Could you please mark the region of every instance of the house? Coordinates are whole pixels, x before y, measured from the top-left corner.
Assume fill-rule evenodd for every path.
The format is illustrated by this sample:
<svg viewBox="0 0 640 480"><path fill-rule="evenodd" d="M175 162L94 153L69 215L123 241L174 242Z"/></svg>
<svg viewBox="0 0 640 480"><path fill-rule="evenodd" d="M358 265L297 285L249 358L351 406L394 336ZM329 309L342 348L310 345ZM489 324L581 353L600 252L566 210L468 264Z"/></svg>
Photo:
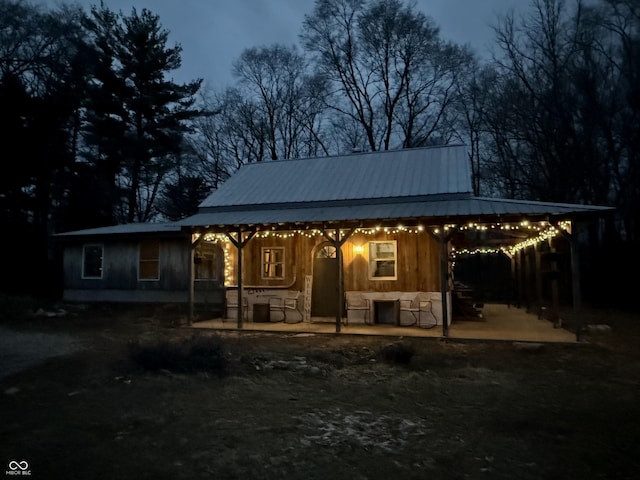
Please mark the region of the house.
<svg viewBox="0 0 640 480"><path fill-rule="evenodd" d="M192 253L191 235L176 224L135 223L68 232L56 235L63 247L63 300L70 302L183 303L189 302L190 285L194 284L194 301L220 307L224 300L222 269L222 256L219 246L211 243L202 243L193 250L194 260L193 279L191 283L189 266Z"/></svg>
<svg viewBox="0 0 640 480"><path fill-rule="evenodd" d="M226 302L225 315L235 317L238 327L267 313L306 322L315 317L335 317L337 333L343 322L388 323L426 322L441 326L445 337L452 317L452 257L488 236L481 233L492 232L493 245L511 258L514 280L525 293L523 279L532 277L525 252L553 250L549 239L560 234L576 247L581 225L611 210L607 207L508 200L473 196L466 146L457 145L256 163L244 166L200 204L198 213L175 223L155 226L121 226L62 234L75 240L65 250L65 300L108 299L148 301L188 301L191 307L209 297ZM580 305L578 248L571 249L574 305Z"/></svg>

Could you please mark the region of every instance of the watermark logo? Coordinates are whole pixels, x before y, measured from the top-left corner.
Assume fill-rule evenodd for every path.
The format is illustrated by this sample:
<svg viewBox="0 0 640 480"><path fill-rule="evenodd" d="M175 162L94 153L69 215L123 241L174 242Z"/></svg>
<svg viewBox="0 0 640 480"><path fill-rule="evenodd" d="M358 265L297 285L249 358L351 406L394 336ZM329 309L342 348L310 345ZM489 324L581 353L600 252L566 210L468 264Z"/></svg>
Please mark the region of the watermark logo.
<svg viewBox="0 0 640 480"><path fill-rule="evenodd" d="M17 461L12 459L8 464L8 470L5 471L5 474L9 476L17 476L15 475L24 476L31 476L31 471L29 468L29 463L25 460Z"/></svg>

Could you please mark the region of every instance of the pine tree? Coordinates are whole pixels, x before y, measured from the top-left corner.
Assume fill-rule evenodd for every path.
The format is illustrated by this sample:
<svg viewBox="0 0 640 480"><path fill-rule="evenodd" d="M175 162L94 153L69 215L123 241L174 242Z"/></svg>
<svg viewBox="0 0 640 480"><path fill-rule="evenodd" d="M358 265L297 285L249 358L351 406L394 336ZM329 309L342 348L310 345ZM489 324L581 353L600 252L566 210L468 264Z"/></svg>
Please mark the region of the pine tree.
<svg viewBox="0 0 640 480"><path fill-rule="evenodd" d="M87 157L107 186L108 198L115 223L151 220L157 212L156 203L164 181L173 170L181 151L184 134L189 130L188 121L201 114L194 108L195 96L201 85L201 80L180 85L166 79L166 74L181 67L181 48L178 44L167 49L168 32L161 27L159 17L144 8L139 14L134 8L129 16L117 15L105 7L93 7L86 24L91 37L94 54L94 80L86 120L86 143L90 146Z"/></svg>

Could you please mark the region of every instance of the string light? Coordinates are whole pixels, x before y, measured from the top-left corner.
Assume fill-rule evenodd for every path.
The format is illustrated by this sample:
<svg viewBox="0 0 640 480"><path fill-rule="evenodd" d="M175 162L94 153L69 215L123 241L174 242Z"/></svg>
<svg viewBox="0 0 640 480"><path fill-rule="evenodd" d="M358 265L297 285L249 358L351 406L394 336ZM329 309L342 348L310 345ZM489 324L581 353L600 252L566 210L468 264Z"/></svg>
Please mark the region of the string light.
<svg viewBox="0 0 640 480"><path fill-rule="evenodd" d="M503 253L510 257L514 255L519 251L526 248L531 247L555 237L563 230L570 233L571 221L559 222L558 228L546 222L542 222L537 225L532 225L525 221L518 225L493 225L487 228L506 230L514 230L525 229L531 232L537 232L537 235L507 247L493 248L477 248L472 250L466 249L457 250L453 249L451 255L453 258L464 255L489 254Z"/></svg>
<svg viewBox="0 0 640 480"><path fill-rule="evenodd" d="M563 230L569 232L571 231L571 221L559 222L557 227L547 222L530 223L526 220L516 224L503 223L481 224L471 222L462 225L450 224L444 225L444 231L456 230L461 232L494 230L499 231L524 231L533 236L511 246L496 248L452 249L450 257L454 258L465 255L490 254L502 253L511 257L521 250L538 244L556 236ZM222 244L224 255L225 280L231 281L234 274L234 266L232 262L232 245L227 235L223 233L205 233L203 240ZM273 238L284 239L297 237L315 238L324 237L324 230L314 229L283 231L277 231L274 226L272 230L263 230L255 233L255 238ZM381 233L392 235L401 233L406 234L423 234L426 228L423 224L412 227L401 225L395 227L376 226L372 228L356 228L353 233L363 235L375 235ZM440 234L440 228L433 228L433 233ZM346 230L339 230L341 235L346 234ZM196 239L201 235L196 234Z"/></svg>
<svg viewBox="0 0 640 480"><path fill-rule="evenodd" d="M477 248L475 249L460 249L458 250L452 249L451 253L451 257L456 258L460 256L472 255L483 254L500 254L505 253L504 248Z"/></svg>

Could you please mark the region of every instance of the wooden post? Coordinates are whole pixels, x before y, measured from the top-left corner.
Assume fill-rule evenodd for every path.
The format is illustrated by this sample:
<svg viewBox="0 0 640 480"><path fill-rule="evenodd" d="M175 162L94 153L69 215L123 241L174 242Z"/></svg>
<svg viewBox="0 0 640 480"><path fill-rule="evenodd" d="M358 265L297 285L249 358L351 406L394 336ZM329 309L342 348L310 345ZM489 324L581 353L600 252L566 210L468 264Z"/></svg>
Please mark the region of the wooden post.
<svg viewBox="0 0 640 480"><path fill-rule="evenodd" d="M582 322L581 315L582 305L580 271L579 233L584 226L576 221L572 221L572 229L571 234L561 229L560 230L565 238L566 237L570 243L571 265L572 298L573 308L573 314L575 319L576 341L579 342L582 340Z"/></svg>
<svg viewBox="0 0 640 480"><path fill-rule="evenodd" d="M552 303L550 319L555 325L558 321L559 317L559 273L558 259L556 255L556 249L553 245L553 240L549 238L550 251L551 255L550 268L551 279L550 283L551 295L551 305Z"/></svg>
<svg viewBox="0 0 640 480"><path fill-rule="evenodd" d="M441 228L441 232L439 236L440 264L440 282L442 305L443 333L443 337L448 337L449 329L448 322L449 324L448 313L447 291L448 279L448 264L447 241L445 234L444 224Z"/></svg>
<svg viewBox="0 0 640 480"><path fill-rule="evenodd" d="M523 255L524 285L524 304L526 312L530 312L531 308L531 268L531 261L529 247L522 248Z"/></svg>
<svg viewBox="0 0 640 480"><path fill-rule="evenodd" d="M516 306L516 300L515 300L517 293L516 282L516 278L517 273L516 268L516 254L511 254L509 255L511 270L511 275L509 283L508 308L511 308L512 305Z"/></svg>
<svg viewBox="0 0 640 480"><path fill-rule="evenodd" d="M581 227L576 223L574 223L576 231L570 235L571 243L571 262L572 284L572 294L573 310L575 321L576 337L576 341L579 342L582 340L582 321L581 317L582 311L580 269L580 260L578 234L577 230Z"/></svg>
<svg viewBox="0 0 640 480"><path fill-rule="evenodd" d="M188 300L189 304L188 321L189 326L193 326L194 314L194 309L195 293L194 289L195 277L195 268L194 264L195 256L195 242L193 243L190 242L189 263L189 281Z"/></svg>
<svg viewBox="0 0 640 480"><path fill-rule="evenodd" d="M238 280L238 297L237 320L237 328L242 330L243 326L244 311L243 302L242 263L242 251L250 239L255 235L256 231L251 231L245 239L243 239L243 233L241 229L237 232L237 240L228 232L224 232L237 249L237 258Z"/></svg>
<svg viewBox="0 0 640 480"><path fill-rule="evenodd" d="M517 253L517 262L518 266L517 271L518 275L517 282L517 308L521 308L523 304L524 286L524 276L523 259L523 255L524 249L520 248Z"/></svg>
<svg viewBox="0 0 640 480"><path fill-rule="evenodd" d="M448 264L449 266L448 258L447 243L449 240L451 235L445 235L445 226L441 225L439 228L440 233L439 234L432 232L429 228L427 231L439 244L440 270L440 279L441 297L442 309L443 331L443 336L448 337L449 330L448 305L447 297L448 281Z"/></svg>
<svg viewBox="0 0 640 480"><path fill-rule="evenodd" d="M342 259L342 254L341 247L352 234L354 233L355 229L351 229L340 239L340 229L336 228L334 233L335 237L334 239L323 230L323 235L334 247L336 250L337 271L338 269L337 280L338 283L337 288L337 301L338 303L336 313L336 333L340 333L343 313L343 303L344 299L343 282Z"/></svg>
<svg viewBox="0 0 640 480"><path fill-rule="evenodd" d="M237 302L237 328L242 330L243 326L244 309L243 302L243 280L242 276L243 268L243 255L242 232L238 230L237 260L237 273L238 277Z"/></svg>
<svg viewBox="0 0 640 480"><path fill-rule="evenodd" d="M338 287L338 298L337 302L338 302L336 314L336 333L341 333L341 327L343 311L343 282L342 259L342 252L341 247L343 242L340 239L340 230L336 228L335 232L336 244L336 260L338 264Z"/></svg>
<svg viewBox="0 0 640 480"><path fill-rule="evenodd" d="M543 301L543 293L542 270L542 265L541 244L539 243L534 247L535 255L535 294L536 298L535 303L538 309L542 307Z"/></svg>
<svg viewBox="0 0 640 480"><path fill-rule="evenodd" d="M193 323L194 315L195 289L194 287L195 281L195 269L194 265L195 261L195 249L204 236L200 235L195 241L190 242L189 265L188 269L189 273L189 283L188 300L189 304L188 321L190 327ZM192 237L193 240L193 234Z"/></svg>

